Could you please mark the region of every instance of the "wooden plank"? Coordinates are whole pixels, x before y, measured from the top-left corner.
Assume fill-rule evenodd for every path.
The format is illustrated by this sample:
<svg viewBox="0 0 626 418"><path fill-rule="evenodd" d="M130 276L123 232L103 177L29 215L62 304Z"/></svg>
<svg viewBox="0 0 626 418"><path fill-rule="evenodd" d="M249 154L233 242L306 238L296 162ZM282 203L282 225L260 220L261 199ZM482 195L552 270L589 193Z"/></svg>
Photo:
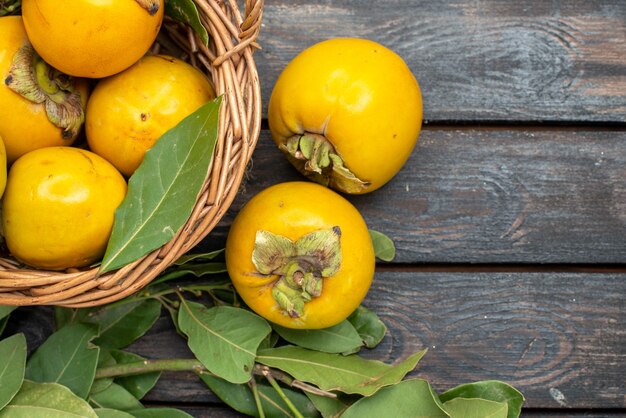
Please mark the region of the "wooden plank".
<svg viewBox="0 0 626 418"><path fill-rule="evenodd" d="M527 399L527 408L625 408L626 345L625 310L626 282L624 275L489 273L406 273L384 272L376 275L373 287L364 304L377 312L389 328L388 334L376 350L363 352L365 356L391 363L425 347L430 350L412 375L428 379L439 393L458 384L476 380L499 379L510 383L522 390ZM169 373L148 396L149 401L211 402L216 400L195 376ZM181 338L170 328L168 318L163 318L149 335L132 345L131 350L150 358L187 357L190 353Z"/></svg>
<svg viewBox="0 0 626 418"><path fill-rule="evenodd" d="M265 3L263 26L259 42L263 48L256 56L266 106L276 79L286 64L303 49L319 41L334 37L363 37L377 41L393 49L405 59L421 85L424 99L424 118L431 121L595 121L626 122L626 10L621 0L549 2L538 0L520 2L515 0L481 1L450 0L433 2L426 0L398 0L379 2L356 0L339 0L320 2L312 0L276 0Z"/></svg>
<svg viewBox="0 0 626 418"><path fill-rule="evenodd" d="M624 263L626 250L626 187L626 131L555 130L545 129L506 130L502 129L427 129L422 132L420 140L410 159L397 176L383 188L367 195L347 197L359 208L370 228L387 233L397 245L396 263ZM239 195L222 222L195 251L210 248L223 248L228 228L238 210L256 193L272 184L305 178L292 168L271 140L267 131L263 131L253 158L252 167Z"/></svg>

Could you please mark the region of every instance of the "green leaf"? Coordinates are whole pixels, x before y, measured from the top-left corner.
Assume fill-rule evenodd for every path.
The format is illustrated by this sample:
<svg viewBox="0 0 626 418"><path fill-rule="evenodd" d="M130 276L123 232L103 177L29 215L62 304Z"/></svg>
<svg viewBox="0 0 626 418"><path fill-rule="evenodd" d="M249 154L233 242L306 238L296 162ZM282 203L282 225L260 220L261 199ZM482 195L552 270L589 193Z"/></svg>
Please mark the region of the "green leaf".
<svg viewBox="0 0 626 418"><path fill-rule="evenodd" d="M506 402L508 405L508 418L516 418L520 416L522 404L525 400L521 392L509 385L503 382L494 380L483 381L465 384L453 388L443 393L439 397L442 402L447 402L455 398L476 398L500 402Z"/></svg>
<svg viewBox="0 0 626 418"><path fill-rule="evenodd" d="M348 321L344 320L335 326L323 329L314 329L310 330L285 328L275 324L273 326L274 330L284 339L289 342L304 348L330 353L345 353L359 348L362 344L361 338L353 326Z"/></svg>
<svg viewBox="0 0 626 418"><path fill-rule="evenodd" d="M115 360L108 349L101 349L99 355L97 366L97 370L98 369L109 366L113 366L117 364ZM108 388L114 381L114 379L109 377L95 379L93 383L90 390L90 395L100 392Z"/></svg>
<svg viewBox="0 0 626 418"><path fill-rule="evenodd" d="M258 348L258 350L271 348L276 346L280 337L277 333L272 332L261 342Z"/></svg>
<svg viewBox="0 0 626 418"><path fill-rule="evenodd" d="M325 396L317 395L307 392L306 391L306 395L311 401L317 410L321 413L323 418L339 418L341 414L352 404L345 401L340 398L332 398Z"/></svg>
<svg viewBox="0 0 626 418"><path fill-rule="evenodd" d="M187 24L197 33L204 44L208 46L209 39L207 30L201 22L198 11L193 0L167 0L165 3L165 14L180 22Z"/></svg>
<svg viewBox="0 0 626 418"><path fill-rule="evenodd" d="M379 318L377 314L363 306L359 306L347 319L354 327L360 336L367 348L374 348L380 343L386 334L387 328L383 322Z"/></svg>
<svg viewBox="0 0 626 418"><path fill-rule="evenodd" d="M8 322L9 317L11 312L17 308L14 306L4 306L0 305L0 335L2 334Z"/></svg>
<svg viewBox="0 0 626 418"><path fill-rule="evenodd" d="M427 381L419 379L410 379L382 389L372 396L360 399L347 409L341 417L344 418L378 418L388 416L392 407L394 417L417 417L440 418L449 418L449 416L440 406L432 389Z"/></svg>
<svg viewBox="0 0 626 418"><path fill-rule="evenodd" d="M55 418L97 418L96 414L87 402L77 396L66 387L56 383L38 383L25 380L20 390L8 405L0 411L0 418L32 418L36 417Z"/></svg>
<svg viewBox="0 0 626 418"><path fill-rule="evenodd" d="M160 377L161 373L159 372L148 372L150 373L145 373L126 376L116 378L115 382L123 387L137 399L142 399L155 385ZM116 364L125 364L143 361L146 359L136 354L119 350L111 350L110 353L114 359Z"/></svg>
<svg viewBox="0 0 626 418"><path fill-rule="evenodd" d="M184 255L174 262L172 266L160 275L157 279L152 282L152 285L161 283L188 275L192 275L196 277L201 277L207 275L223 273L227 273L225 263L221 261L212 261L217 257L224 253L224 249L208 252L210 253L188 254Z"/></svg>
<svg viewBox="0 0 626 418"><path fill-rule="evenodd" d="M469 398L455 398L443 404L444 408L451 418L507 418L508 406L507 402L497 402L483 399Z"/></svg>
<svg viewBox="0 0 626 418"><path fill-rule="evenodd" d="M25 367L27 352L26 340L23 334L19 333L0 341L0 409L7 405L20 389L25 375Z"/></svg>
<svg viewBox="0 0 626 418"><path fill-rule="evenodd" d="M87 314L82 320L83 322L100 325L100 333L95 343L104 348L122 348L127 346L142 336L150 329L160 316L161 310L161 306L160 302L154 299L146 299L136 301L111 304L89 309Z"/></svg>
<svg viewBox="0 0 626 418"><path fill-rule="evenodd" d="M26 378L38 382L45 382L58 383L67 387L78 396L84 399L88 395L94 379L99 355L99 348L94 346L90 342L97 334L97 326L85 324L72 324L62 328L51 335L33 354L28 361L26 369Z"/></svg>
<svg viewBox="0 0 626 418"><path fill-rule="evenodd" d="M120 385L114 383L103 391L90 394L89 399L91 404L98 408L106 408L125 411L131 411L143 408L143 406L133 395Z"/></svg>
<svg viewBox="0 0 626 418"><path fill-rule="evenodd" d="M213 260L224 253L225 249L221 249L213 251L206 253L189 253L182 256L173 263L176 266L181 266L187 264L191 262L197 262L199 261L204 262Z"/></svg>
<svg viewBox="0 0 626 418"><path fill-rule="evenodd" d="M176 279L184 276L191 275L199 278L208 275L223 273L227 272L225 263L221 262L208 262L210 263L196 264L192 264L169 269L158 277L159 278L152 283L153 285Z"/></svg>
<svg viewBox="0 0 626 418"><path fill-rule="evenodd" d="M200 377L216 396L232 408L241 413L251 416L258 416L257 408L252 391L247 385L241 384L233 384L221 379L202 373ZM271 386L264 384L257 384L258 388L262 407L267 418L273 418L294 417L294 415L276 392ZM302 413L304 417L319 417L319 414L314 406L307 397L300 392L285 388L281 389L294 405L298 411Z"/></svg>
<svg viewBox="0 0 626 418"><path fill-rule="evenodd" d="M374 246L375 256L381 260L389 262L395 258L395 246L393 242L389 237L382 233L374 230L369 230L370 236L371 237L373 246Z"/></svg>
<svg viewBox="0 0 626 418"><path fill-rule="evenodd" d="M3 333L9 320L10 316L6 316L0 319L0 336Z"/></svg>
<svg viewBox="0 0 626 418"><path fill-rule="evenodd" d="M409 371L413 370L420 358L425 354L426 350L413 354L403 361L393 366L374 360L366 360L356 355L344 356L314 351L292 346L287 346L260 351L256 359L259 363L282 370L294 377L295 379L313 384L324 390L331 391L338 391L350 394L360 394L369 397L382 387L398 383Z"/></svg>
<svg viewBox="0 0 626 418"><path fill-rule="evenodd" d="M126 412L112 409L108 408L98 408L94 410L99 418L134 418L134 416Z"/></svg>
<svg viewBox="0 0 626 418"><path fill-rule="evenodd" d="M211 372L233 383L245 383L250 379L256 353L260 344L271 331L269 324L262 318L244 309L225 306L208 308L198 303L187 301L183 299L178 314L179 327L188 337L188 345L199 361Z"/></svg>
<svg viewBox="0 0 626 418"><path fill-rule="evenodd" d="M0 305L0 319L7 317L12 311L16 309L16 307L14 306L10 306Z"/></svg>
<svg viewBox="0 0 626 418"><path fill-rule="evenodd" d="M67 308L56 306L54 308L55 322L56 328L59 329L63 327L68 324L81 322L84 317L89 313L89 309L81 309Z"/></svg>
<svg viewBox="0 0 626 418"><path fill-rule="evenodd" d="M190 215L208 172L217 138L219 109L221 101L221 97L202 106L160 137L153 147L146 152L143 162L129 180L127 196L115 212L115 220L104 258L100 268L101 273L119 268L138 259L153 250L168 242L186 222Z"/></svg>
<svg viewBox="0 0 626 418"><path fill-rule="evenodd" d="M131 411L132 415L136 418L193 418L192 416L183 411L177 409L171 408L146 408L141 410Z"/></svg>

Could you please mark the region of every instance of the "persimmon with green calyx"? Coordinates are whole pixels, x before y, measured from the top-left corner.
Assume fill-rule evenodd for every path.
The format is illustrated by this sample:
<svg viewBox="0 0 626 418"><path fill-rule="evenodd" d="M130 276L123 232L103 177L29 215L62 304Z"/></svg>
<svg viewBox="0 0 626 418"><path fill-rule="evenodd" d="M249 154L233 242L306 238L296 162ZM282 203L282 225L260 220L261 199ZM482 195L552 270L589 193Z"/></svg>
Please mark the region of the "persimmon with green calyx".
<svg viewBox="0 0 626 418"><path fill-rule="evenodd" d="M164 11L163 0L112 0L108 1L92 0L22 0L22 13L27 33L35 49L50 65L70 75L93 78L101 78L115 74L131 66L147 52L155 40L162 24Z"/></svg>
<svg viewBox="0 0 626 418"><path fill-rule="evenodd" d="M86 135L90 149L108 160L126 176L131 176L143 160L146 151L154 145L159 137L201 106L216 96L207 77L193 66L179 59L164 55L147 55L123 72L99 81L92 94L88 104L86 123Z"/></svg>
<svg viewBox="0 0 626 418"><path fill-rule="evenodd" d="M270 321L288 328L313 329L325 328L335 325L348 317L360 304L368 292L374 275L375 263L374 251L366 223L356 208L346 199L330 189L312 182L285 182L265 189L250 199L237 215L230 229L226 244L226 266L234 287L245 303L258 314Z"/></svg>
<svg viewBox="0 0 626 418"><path fill-rule="evenodd" d="M92 152L74 147L47 147L32 151L19 158L10 168L5 192L2 202L2 223L5 240L10 253L17 259L30 266L42 269L57 270L86 266L99 260L104 253L112 228L115 210L125 197L127 188L125 179L110 163Z"/></svg>
<svg viewBox="0 0 626 418"><path fill-rule="evenodd" d="M375 42L363 39L339 38L321 42L302 51L286 66L276 82L269 101L268 116L272 138L295 167L310 179L340 191L353 194L367 193L377 189L390 180L401 168L409 157L418 139L422 121L422 100L418 83L403 59L393 51Z"/></svg>
<svg viewBox="0 0 626 418"><path fill-rule="evenodd" d="M73 143L82 128L85 117L84 111L88 98L88 83L86 79L70 77L49 66L34 50L29 42L20 16L5 16L0 18L0 105L0 134L3 138L9 165L24 153L43 147L54 146L67 146Z"/></svg>

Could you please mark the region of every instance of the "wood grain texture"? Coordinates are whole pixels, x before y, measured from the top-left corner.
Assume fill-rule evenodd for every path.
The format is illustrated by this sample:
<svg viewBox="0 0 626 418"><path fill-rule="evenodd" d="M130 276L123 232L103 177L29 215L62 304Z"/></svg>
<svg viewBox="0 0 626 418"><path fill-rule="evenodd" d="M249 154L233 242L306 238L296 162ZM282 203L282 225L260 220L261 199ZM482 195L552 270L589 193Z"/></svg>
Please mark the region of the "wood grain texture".
<svg viewBox="0 0 626 418"><path fill-rule="evenodd" d="M260 40L263 49L255 55L260 74L265 107L275 81L285 65L303 49L319 41L335 37L365 37L381 43L391 48L404 58L421 85L424 101L424 118L431 121L595 121L626 122L626 8L621 0L586 1L578 0L564 2L536 0L519 2L514 0L470 1L453 0L432 2L427 0L398 0L379 2L356 0L273 0L265 2L264 19Z"/></svg>
<svg viewBox="0 0 626 418"><path fill-rule="evenodd" d="M394 240L397 248L396 263L625 263L626 257L626 131L609 131L528 129L524 130L484 129L427 129L422 132L419 142L410 159L396 177L384 187L368 195L347 197L361 212L370 228L386 233ZM253 158L252 167L238 197L221 223L195 252L205 248L223 248L228 228L238 210L256 193L274 183L305 179L292 168L271 140L267 131L263 131Z"/></svg>
<svg viewBox="0 0 626 418"><path fill-rule="evenodd" d="M508 382L521 389L527 399L526 407L543 408L626 408L626 383L623 378L626 374L626 331L623 326L626 320L626 282L623 275L490 273L385 273L377 273L373 286L364 304L378 313L389 329L387 336L375 350L363 352L364 356L391 363L399 360L422 348L430 349L412 376L427 378L439 392L462 383L478 380L496 379ZM214 402L215 398L193 374L169 373L147 397L147 401L184 402ZM148 335L131 346L131 350L149 358L186 357L190 355L186 346L168 324L169 318L163 318Z"/></svg>

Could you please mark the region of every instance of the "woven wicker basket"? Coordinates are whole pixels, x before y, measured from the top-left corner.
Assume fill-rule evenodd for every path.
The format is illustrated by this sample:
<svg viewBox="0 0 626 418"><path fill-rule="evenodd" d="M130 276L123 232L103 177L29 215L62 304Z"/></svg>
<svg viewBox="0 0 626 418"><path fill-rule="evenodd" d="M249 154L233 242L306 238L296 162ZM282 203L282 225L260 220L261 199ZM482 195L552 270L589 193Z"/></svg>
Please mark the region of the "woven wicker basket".
<svg viewBox="0 0 626 418"><path fill-rule="evenodd" d="M0 258L0 305L56 305L70 307L86 307L100 305L120 299L138 291L208 235L226 212L236 194L259 135L261 122L261 101L259 81L253 56L262 16L263 0L245 0L243 14L235 0L194 0L210 38L209 48L199 41L191 28L166 18L153 52L169 52L173 48L178 51L178 55L199 68L209 76L218 95L223 95L218 132L218 138L209 174L189 219L170 242L133 263L113 272L98 275L98 268L60 272L30 270L12 258Z"/></svg>

